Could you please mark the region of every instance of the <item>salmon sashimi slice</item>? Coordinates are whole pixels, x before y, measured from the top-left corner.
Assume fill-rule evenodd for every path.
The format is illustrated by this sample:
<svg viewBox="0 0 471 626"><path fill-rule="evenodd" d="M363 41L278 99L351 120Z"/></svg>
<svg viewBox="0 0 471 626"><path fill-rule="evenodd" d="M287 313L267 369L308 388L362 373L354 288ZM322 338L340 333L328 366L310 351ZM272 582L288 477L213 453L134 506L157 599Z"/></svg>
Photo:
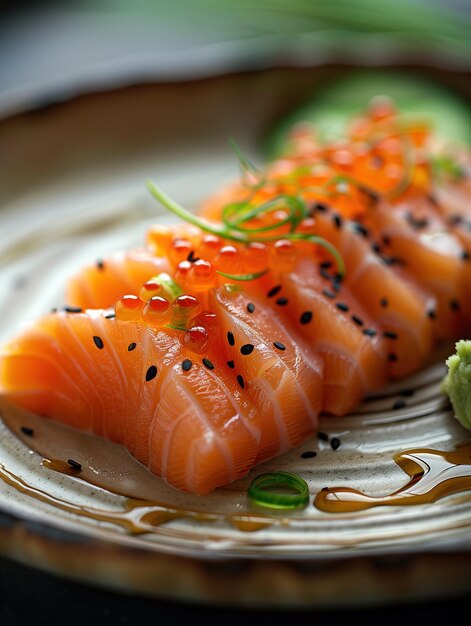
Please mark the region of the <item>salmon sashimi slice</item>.
<svg viewBox="0 0 471 626"><path fill-rule="evenodd" d="M369 230L359 222L344 220L339 223L333 211L315 213L316 232L334 244L342 254L346 267L345 284L380 328L382 336L386 339L385 346L388 356L388 374L395 378L409 375L423 366L434 345L434 313L437 307L435 296L416 279L399 267L389 265L380 253L381 249ZM321 261L319 270L326 275L325 261Z"/></svg>
<svg viewBox="0 0 471 626"><path fill-rule="evenodd" d="M177 330L153 328L147 325L105 318L108 311L89 311L85 314L52 314L41 319L3 349L0 358L0 390L5 398L26 409L83 430L95 432L127 447L136 458L172 485L183 490L203 494L245 475L260 455L259 450L264 424L259 410L215 350L205 358L183 348Z"/></svg>
<svg viewBox="0 0 471 626"><path fill-rule="evenodd" d="M424 124L403 119L389 102L376 101L346 129L344 141L321 142L319 133L296 129L284 155L260 171L241 155L242 180L225 188L208 201L199 216L191 213L151 183L148 188L159 202L188 223L169 226L154 225L148 230L143 249L116 253L76 274L68 283L66 309L40 318L0 351L0 393L14 403L36 413L100 435L127 447L140 462L178 489L202 495L245 475L254 465L298 445L316 430L320 411L342 416L391 378L403 377L425 365L438 341L457 337L471 329L471 220L469 171L442 154Z"/></svg>
<svg viewBox="0 0 471 626"><path fill-rule="evenodd" d="M264 303L239 291L224 287L212 291L211 305L219 320L221 332L221 348L227 363L239 385L247 391L263 420L263 428L257 462L281 453L299 444L315 431L319 413L322 407L323 381L323 368L321 360L304 344L302 337L290 331L280 317Z"/></svg>
<svg viewBox="0 0 471 626"><path fill-rule="evenodd" d="M319 275L317 262L306 258L301 260L294 271L280 275L281 293L289 303L283 307L284 314L303 336L307 341L311 350L322 359L324 384L323 401L322 407L324 411L337 415L342 415L354 408L365 395L383 385L387 379L387 352L381 330L346 285L337 285L333 288L329 281Z"/></svg>
<svg viewBox="0 0 471 626"><path fill-rule="evenodd" d="M417 196L400 201L393 206L381 204L369 214L367 222L384 246L384 254L390 263L398 264L434 294L437 299L435 334L439 339L459 337L469 325L463 306L471 297L471 265L463 256L463 246L457 236L450 231L446 223L429 199L423 196Z"/></svg>
<svg viewBox="0 0 471 626"><path fill-rule="evenodd" d="M68 304L85 309L90 308L98 309L113 306L117 299L126 293L137 295L141 285L157 274L169 271L169 264L165 257L159 257L144 249L137 249L123 252L118 252L98 261L94 264L86 266L68 281L66 292L66 300Z"/></svg>

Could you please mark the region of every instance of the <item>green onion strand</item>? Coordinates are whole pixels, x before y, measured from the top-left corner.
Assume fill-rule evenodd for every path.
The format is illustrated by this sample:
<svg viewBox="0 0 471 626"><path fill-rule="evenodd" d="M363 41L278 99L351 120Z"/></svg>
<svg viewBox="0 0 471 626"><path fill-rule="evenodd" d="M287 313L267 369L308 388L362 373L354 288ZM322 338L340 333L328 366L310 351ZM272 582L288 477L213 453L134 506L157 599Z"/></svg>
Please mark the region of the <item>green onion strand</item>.
<svg viewBox="0 0 471 626"><path fill-rule="evenodd" d="M269 272L270 268L266 269L256 273L241 274L235 275L223 272L219 270L216 270L216 273L226 278L237 281L248 281L255 280L261 277Z"/></svg>
<svg viewBox="0 0 471 626"><path fill-rule="evenodd" d="M147 187L153 197L161 203L166 208L171 212L181 218L181 219L198 227L203 231L234 241L243 243L247 241L239 236L234 236L225 229L200 218L180 205L172 199L162 190L151 181L147 181Z"/></svg>
<svg viewBox="0 0 471 626"><path fill-rule="evenodd" d="M202 230L216 235L228 240L246 244L253 242L270 242L285 239L308 242L325 248L334 258L341 276L345 275L345 266L341 255L335 246L321 236L304 233L293 232L308 212L305 202L299 196L280 195L253 209L245 202L227 205L223 210L223 220L224 226L218 226L200 218L184 208L168 196L152 182L148 181L147 186L151 194L170 211L182 219L198 227ZM253 228L243 227L243 224L259 214L267 211L267 205L273 210L282 203L289 208L289 216L282 220L267 227ZM263 234L277 229L286 223L290 223L290 232L283 234ZM241 214L237 220L231 222L230 215L239 211ZM225 276L235 280L252 280L248 278L235 278L231 275ZM254 278L260 277L255 273ZM220 275L226 275L220 271ZM251 274L241 276L252 276Z"/></svg>
<svg viewBox="0 0 471 626"><path fill-rule="evenodd" d="M243 172L249 172L258 176L262 175L261 174L260 170L245 156L234 138L230 137L229 140L229 144L231 148L236 156Z"/></svg>
<svg viewBox="0 0 471 626"><path fill-rule="evenodd" d="M304 508L309 504L310 497L308 485L305 480L298 476L289 472L281 471L280 472L263 474L255 478L250 485L248 491L248 496L251 502L256 505L268 508L282 510L290 510ZM280 493L281 490L289 490L291 493Z"/></svg>

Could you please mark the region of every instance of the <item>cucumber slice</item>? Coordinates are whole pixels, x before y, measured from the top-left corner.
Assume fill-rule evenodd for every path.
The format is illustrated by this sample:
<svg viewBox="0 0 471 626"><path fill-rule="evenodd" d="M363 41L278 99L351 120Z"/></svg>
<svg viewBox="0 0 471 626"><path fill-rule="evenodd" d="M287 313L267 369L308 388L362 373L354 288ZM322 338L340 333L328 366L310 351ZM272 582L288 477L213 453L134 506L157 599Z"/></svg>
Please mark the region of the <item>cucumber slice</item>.
<svg viewBox="0 0 471 626"><path fill-rule="evenodd" d="M268 158L275 158L283 152L289 130L296 123L302 121L314 122L323 137L340 137L345 131L345 125L351 117L365 109L370 99L375 96L384 95L392 97L403 115L428 120L437 135L451 142L471 144L471 110L468 103L446 88L409 73L394 73L375 71L363 71L350 74L315 95L313 99L283 120L273 131L268 139L266 151Z"/></svg>

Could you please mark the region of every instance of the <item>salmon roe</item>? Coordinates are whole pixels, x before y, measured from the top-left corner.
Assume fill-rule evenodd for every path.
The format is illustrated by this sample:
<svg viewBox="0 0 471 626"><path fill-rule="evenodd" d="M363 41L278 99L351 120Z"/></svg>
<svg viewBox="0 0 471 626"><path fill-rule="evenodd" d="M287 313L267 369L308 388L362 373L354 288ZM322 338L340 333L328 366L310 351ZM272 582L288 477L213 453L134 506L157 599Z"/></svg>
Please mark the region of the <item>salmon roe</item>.
<svg viewBox="0 0 471 626"><path fill-rule="evenodd" d="M213 264L209 261L201 259L198 259L191 264L186 276L186 283L189 289L197 291L205 291L217 285L217 275Z"/></svg>
<svg viewBox="0 0 471 626"><path fill-rule="evenodd" d="M157 326L162 326L166 324L170 321L171 313L170 303L167 299L161 296L154 296L144 306L142 314L142 319L149 324Z"/></svg>
<svg viewBox="0 0 471 626"><path fill-rule="evenodd" d="M209 345L210 340L210 336L207 330L202 326L194 326L185 331L183 338L183 343L184 347L193 352L200 354L206 352Z"/></svg>
<svg viewBox="0 0 471 626"><path fill-rule="evenodd" d="M137 321L141 319L141 315L144 305L144 301L136 295L125 295L119 298L115 304L115 310L116 318L122 321Z"/></svg>

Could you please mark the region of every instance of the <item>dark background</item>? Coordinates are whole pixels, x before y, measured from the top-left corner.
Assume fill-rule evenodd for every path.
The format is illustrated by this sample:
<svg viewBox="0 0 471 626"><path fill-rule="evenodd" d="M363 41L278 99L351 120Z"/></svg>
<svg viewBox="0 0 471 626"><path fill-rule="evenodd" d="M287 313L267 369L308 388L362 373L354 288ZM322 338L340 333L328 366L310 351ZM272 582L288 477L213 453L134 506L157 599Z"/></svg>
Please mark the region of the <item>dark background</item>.
<svg viewBox="0 0 471 626"><path fill-rule="evenodd" d="M273 611L242 610L232 607L215 608L127 596L66 581L25 566L0 558L0 625L5 626L19 626L25 624L55 626L82 626L95 623L104 626L131 624L163 623L173 625L181 619L183 623L221 623L225 625L240 624L248 620L263 620L266 625L276 619L288 624L325 625L361 624L368 626L429 626L443 622L461 624L469 623L469 598L463 597L436 602L430 601L399 606L389 606L335 610L318 610L289 612Z"/></svg>

